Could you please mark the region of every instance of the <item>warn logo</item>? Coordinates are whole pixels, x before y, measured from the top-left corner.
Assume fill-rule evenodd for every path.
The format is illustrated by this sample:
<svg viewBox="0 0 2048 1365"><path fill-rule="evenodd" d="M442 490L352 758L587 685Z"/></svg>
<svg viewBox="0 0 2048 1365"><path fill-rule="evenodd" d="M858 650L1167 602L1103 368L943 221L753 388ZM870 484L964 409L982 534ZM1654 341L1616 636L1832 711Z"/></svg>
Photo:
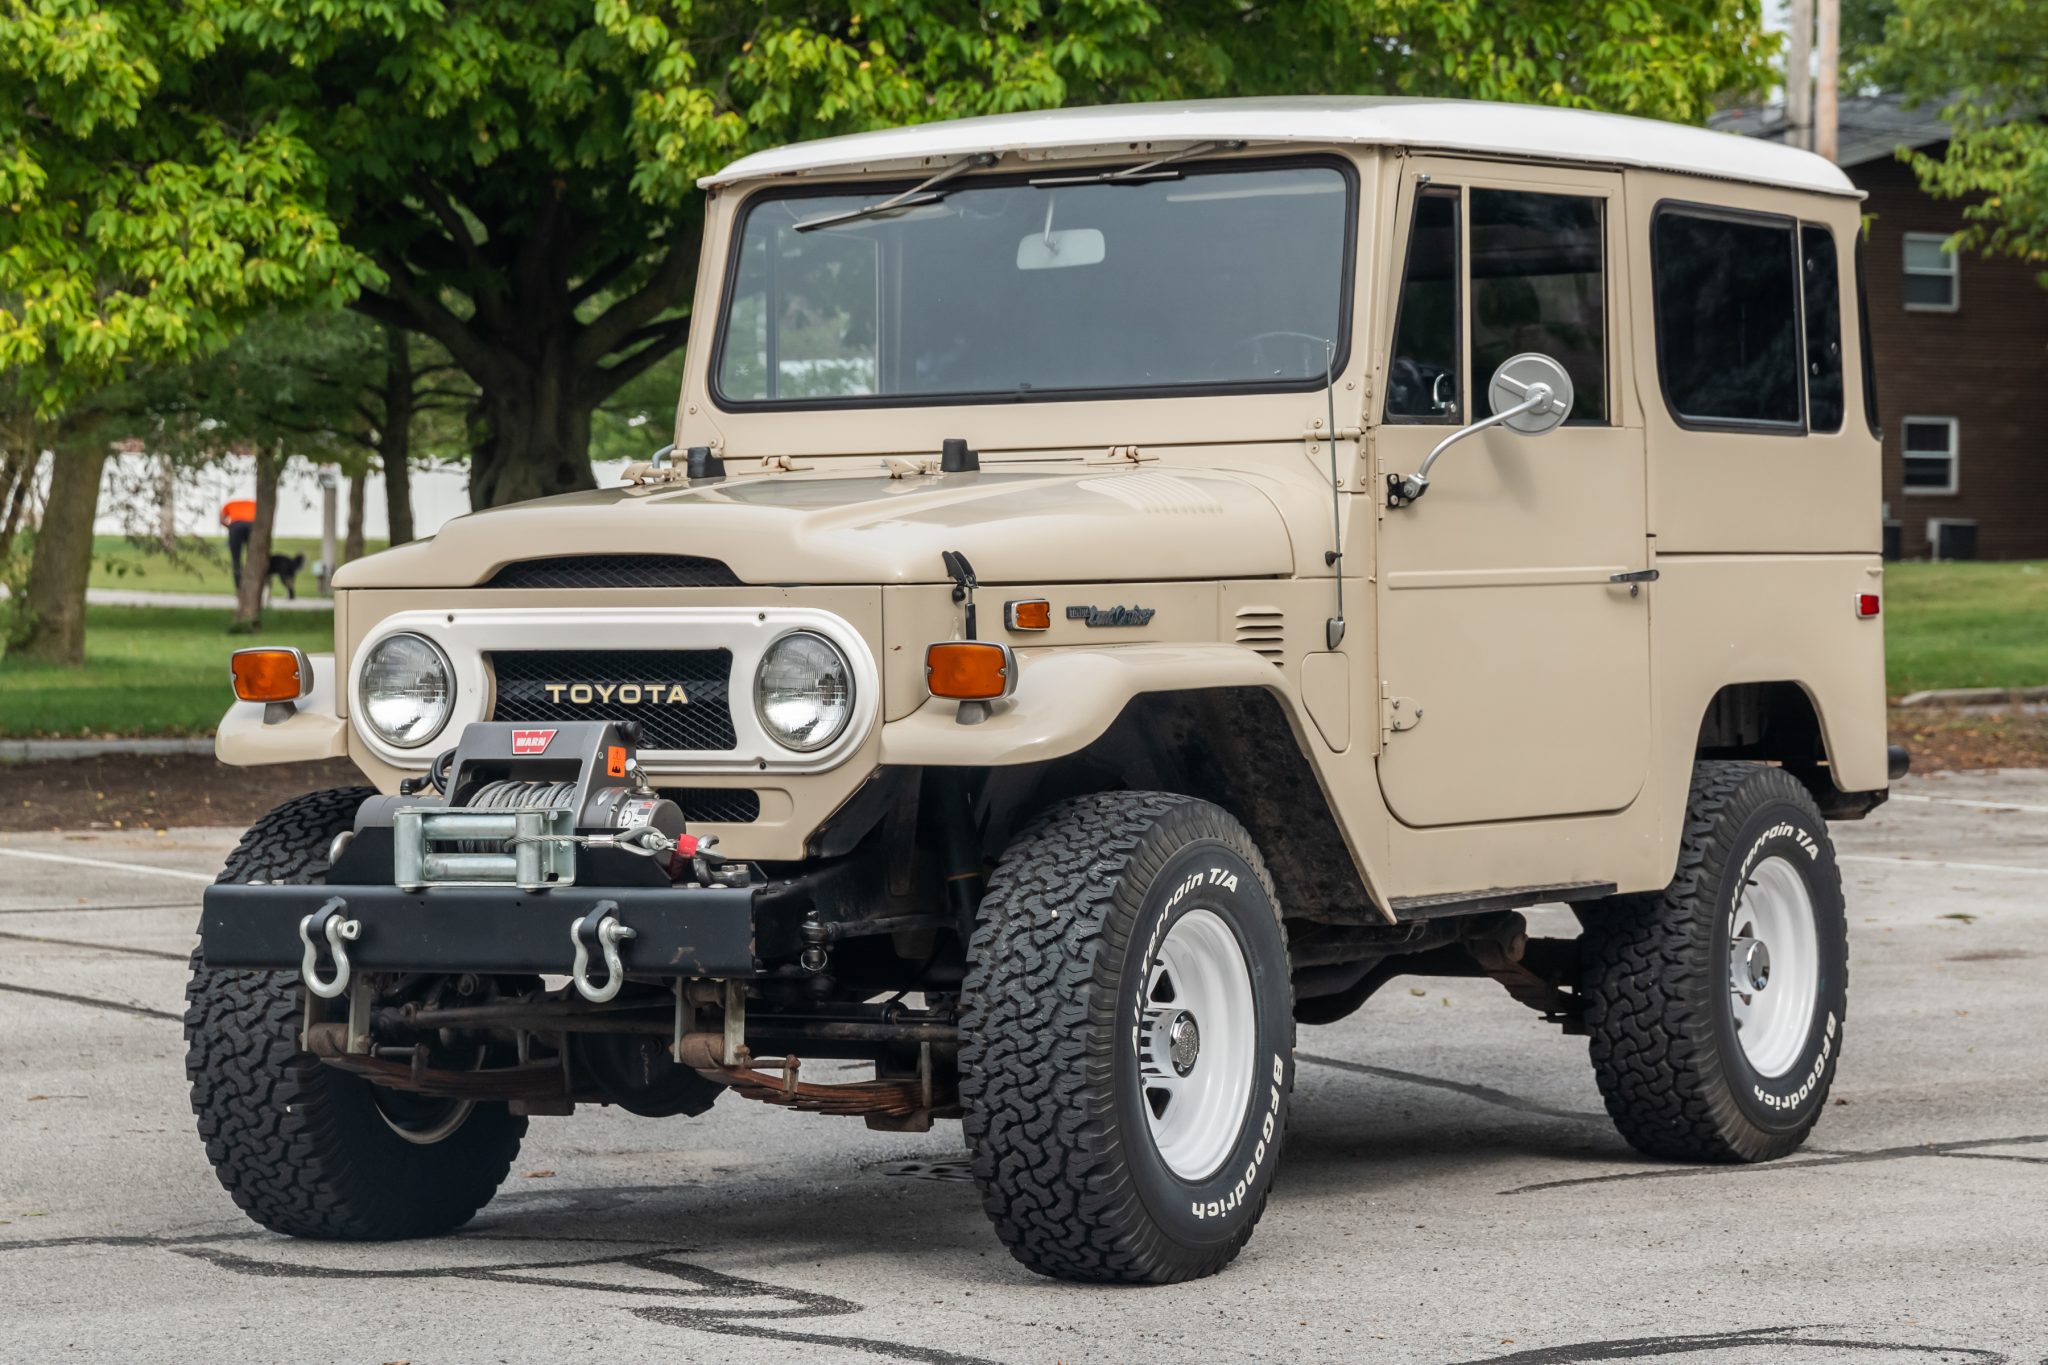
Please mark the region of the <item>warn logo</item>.
<svg viewBox="0 0 2048 1365"><path fill-rule="evenodd" d="M537 729L535 730L514 730L512 734L512 754L517 755L536 755L544 753L557 733L557 729Z"/></svg>

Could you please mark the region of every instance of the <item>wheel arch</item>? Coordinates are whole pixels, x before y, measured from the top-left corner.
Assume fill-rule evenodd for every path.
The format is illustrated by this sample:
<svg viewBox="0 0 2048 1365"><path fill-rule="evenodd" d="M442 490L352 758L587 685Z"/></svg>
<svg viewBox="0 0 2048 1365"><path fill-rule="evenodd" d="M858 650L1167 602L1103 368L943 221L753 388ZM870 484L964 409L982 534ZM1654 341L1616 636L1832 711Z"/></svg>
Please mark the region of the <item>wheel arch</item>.
<svg viewBox="0 0 2048 1365"><path fill-rule="evenodd" d="M1801 781L1828 818L1855 818L1882 802L1884 791L1847 790L1838 783L1834 749L1825 720L1825 703L1812 687L1802 681L1783 679L1724 684L1709 698L1703 710L1695 741L1694 761L1739 760L1774 763Z"/></svg>
<svg viewBox="0 0 2048 1365"><path fill-rule="evenodd" d="M1366 870L1348 844L1308 751L1304 718L1294 715L1284 694L1267 686L1225 686L1142 692L1130 697L1114 719L1089 742L1057 758L989 769L984 787L985 847L992 856L1039 811L1069 797L1122 789L1169 791L1214 803L1240 821L1264 856L1286 917L1343 922L1381 922Z"/></svg>

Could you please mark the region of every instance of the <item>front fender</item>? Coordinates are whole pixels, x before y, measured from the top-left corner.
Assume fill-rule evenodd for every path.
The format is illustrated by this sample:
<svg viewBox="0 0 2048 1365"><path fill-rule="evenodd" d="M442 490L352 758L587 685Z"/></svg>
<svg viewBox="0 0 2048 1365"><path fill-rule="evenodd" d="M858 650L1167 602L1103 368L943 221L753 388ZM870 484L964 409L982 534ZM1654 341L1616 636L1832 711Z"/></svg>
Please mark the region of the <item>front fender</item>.
<svg viewBox="0 0 2048 1365"><path fill-rule="evenodd" d="M219 761L232 766L252 766L347 757L347 722L336 713L336 668L333 654L310 655L315 682L310 693L296 703L294 713L275 723L266 722L266 706L261 703L235 701L218 726L215 751Z"/></svg>
<svg viewBox="0 0 2048 1365"><path fill-rule="evenodd" d="M991 715L975 724L961 723L958 702L932 698L908 716L882 726L880 762L889 766L1010 766L1052 759L1082 750L1101 736L1134 698L1144 694L1214 688L1255 687L1284 692L1278 671L1268 661L1235 644L1150 645L1017 651L1019 681L1012 697L991 704Z"/></svg>

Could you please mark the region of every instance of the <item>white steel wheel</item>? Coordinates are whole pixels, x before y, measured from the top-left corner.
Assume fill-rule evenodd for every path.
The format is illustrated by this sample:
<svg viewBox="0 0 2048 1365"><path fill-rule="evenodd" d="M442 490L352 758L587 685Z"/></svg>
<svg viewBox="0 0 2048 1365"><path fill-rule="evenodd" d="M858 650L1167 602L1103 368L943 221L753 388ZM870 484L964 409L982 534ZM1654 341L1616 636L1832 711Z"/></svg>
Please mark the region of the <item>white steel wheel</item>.
<svg viewBox="0 0 2048 1365"><path fill-rule="evenodd" d="M1756 863L1732 900L1729 939L1729 989L1735 1034L1748 1062L1760 1076L1773 1079L1793 1069L1806 1049L1819 993L1821 964L1814 904L1804 876L1782 856L1769 856Z"/></svg>
<svg viewBox="0 0 2048 1365"><path fill-rule="evenodd" d="M1202 1181L1216 1172L1237 1141L1254 1077L1257 1017L1248 965L1234 930L1213 911L1197 908L1174 921L1161 944L1147 990L1140 1044L1140 1078L1151 1136L1162 1160L1181 1180Z"/></svg>

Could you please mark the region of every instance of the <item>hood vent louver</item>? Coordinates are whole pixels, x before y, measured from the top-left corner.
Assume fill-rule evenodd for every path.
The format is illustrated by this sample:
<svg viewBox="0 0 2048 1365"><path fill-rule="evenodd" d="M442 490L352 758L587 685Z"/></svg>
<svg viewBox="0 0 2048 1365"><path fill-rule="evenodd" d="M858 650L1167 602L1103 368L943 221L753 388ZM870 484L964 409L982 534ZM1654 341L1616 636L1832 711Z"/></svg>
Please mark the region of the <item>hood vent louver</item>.
<svg viewBox="0 0 2048 1365"><path fill-rule="evenodd" d="M724 562L695 556L639 554L601 554L563 556L506 563L482 586L486 588L553 589L697 588L744 586L741 581Z"/></svg>
<svg viewBox="0 0 2048 1365"><path fill-rule="evenodd" d="M1246 606L1237 611L1235 619L1235 642L1254 651L1278 666L1284 665L1287 651L1285 614L1281 609L1267 606Z"/></svg>

